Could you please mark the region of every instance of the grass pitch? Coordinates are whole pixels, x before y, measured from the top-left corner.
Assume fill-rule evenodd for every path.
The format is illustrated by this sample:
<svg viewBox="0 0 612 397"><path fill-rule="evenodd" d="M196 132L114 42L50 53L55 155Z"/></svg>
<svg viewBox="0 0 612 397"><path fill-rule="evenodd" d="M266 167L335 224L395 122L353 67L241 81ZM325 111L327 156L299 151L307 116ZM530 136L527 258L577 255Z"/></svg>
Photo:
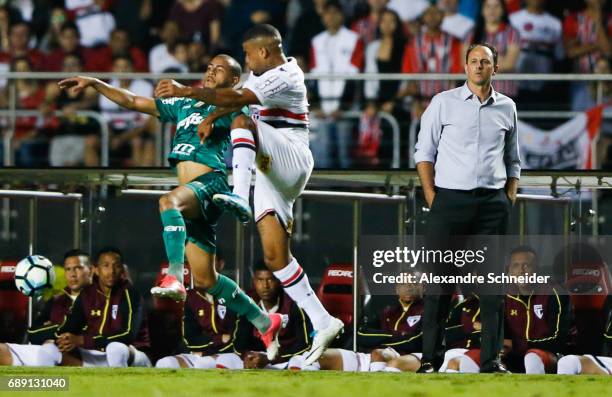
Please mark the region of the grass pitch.
<svg viewBox="0 0 612 397"><path fill-rule="evenodd" d="M67 376L69 381L69 391L21 392L0 390L0 396L18 396L22 395L47 396L129 397L134 396L194 396L203 397L234 396L273 397L346 397L376 396L415 397L419 396L444 397L466 396L473 397L490 396L553 397L570 396L580 397L612 396L612 376L562 376L548 375L538 376L491 374L446 374L420 375L408 373L346 373L330 371L308 372L275 371L179 370L168 370L140 368L117 369L103 368L22 368L0 367L0 378L23 376Z"/></svg>

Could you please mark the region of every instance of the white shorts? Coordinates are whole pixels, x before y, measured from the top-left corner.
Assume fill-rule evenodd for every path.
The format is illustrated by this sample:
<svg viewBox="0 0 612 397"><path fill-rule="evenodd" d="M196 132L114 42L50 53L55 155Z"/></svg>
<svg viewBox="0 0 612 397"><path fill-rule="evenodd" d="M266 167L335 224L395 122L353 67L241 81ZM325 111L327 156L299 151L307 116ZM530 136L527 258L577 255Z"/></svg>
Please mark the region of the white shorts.
<svg viewBox="0 0 612 397"><path fill-rule="evenodd" d="M612 375L612 357L601 356L597 356L596 359L591 355L585 355L585 357L587 357L592 361L599 367L607 372L608 372L608 374Z"/></svg>
<svg viewBox="0 0 612 397"><path fill-rule="evenodd" d="M108 353L97 350L92 350L88 349L78 348L81 358L83 367L108 367L107 354ZM133 361L129 367L151 367L152 365L147 355L144 353L131 346L134 352L134 357Z"/></svg>
<svg viewBox="0 0 612 397"><path fill-rule="evenodd" d="M216 357L210 356L201 356L193 354L180 354L176 356L182 358L185 363L186 363L188 368L205 369L214 369L216 366Z"/></svg>
<svg viewBox="0 0 612 397"><path fill-rule="evenodd" d="M445 354L443 363L438 372L446 372L449 363L452 359L460 357L464 355L468 350L469 349L458 348L453 349L447 350Z"/></svg>
<svg viewBox="0 0 612 397"><path fill-rule="evenodd" d="M240 356L234 353L225 353L217 356L216 361L216 368L225 369L244 369L244 365L243 361ZM274 364L270 364L266 365L263 369L277 370L281 370L288 369L290 361L288 362L283 362ZM293 365L296 364L292 361Z"/></svg>
<svg viewBox="0 0 612 397"><path fill-rule="evenodd" d="M338 349L342 357L343 363L343 371L354 372L370 372L371 355L366 353L355 352L348 350L342 349Z"/></svg>
<svg viewBox="0 0 612 397"><path fill-rule="evenodd" d="M102 351L78 348L81 358L83 367L108 367L107 357L106 352L102 352Z"/></svg>
<svg viewBox="0 0 612 397"><path fill-rule="evenodd" d="M259 220L267 214L274 212L290 235L293 225L293 205L297 197L302 193L313 170L314 162L308 143L307 131L283 128L277 129L262 121L256 121L258 141L258 145L256 161L257 165L254 196L255 220Z"/></svg>
<svg viewBox="0 0 612 397"><path fill-rule="evenodd" d="M51 167L64 166L76 166L84 161L85 145L85 137L82 136L67 135L55 137L50 142L49 155L49 159Z"/></svg>
<svg viewBox="0 0 612 397"><path fill-rule="evenodd" d="M38 354L43 346L39 345L19 344L7 343L6 344L11 354L13 366L39 366Z"/></svg>

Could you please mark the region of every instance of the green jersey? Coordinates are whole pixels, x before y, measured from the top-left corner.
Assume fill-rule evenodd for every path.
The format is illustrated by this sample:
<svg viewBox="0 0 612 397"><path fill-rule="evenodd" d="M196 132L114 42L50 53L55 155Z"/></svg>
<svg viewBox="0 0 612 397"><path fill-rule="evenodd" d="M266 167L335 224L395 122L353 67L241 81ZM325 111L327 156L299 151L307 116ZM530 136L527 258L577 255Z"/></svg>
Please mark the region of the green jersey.
<svg viewBox="0 0 612 397"><path fill-rule="evenodd" d="M213 132L202 145L197 130L199 125L216 107L194 99L173 97L155 100L161 121L174 123L177 127L172 143L172 150L168 157L170 164L174 167L180 161L192 161L206 165L217 171L226 172L224 154L230 143L230 136L229 132L232 121L241 112L236 112L219 118L215 121Z"/></svg>

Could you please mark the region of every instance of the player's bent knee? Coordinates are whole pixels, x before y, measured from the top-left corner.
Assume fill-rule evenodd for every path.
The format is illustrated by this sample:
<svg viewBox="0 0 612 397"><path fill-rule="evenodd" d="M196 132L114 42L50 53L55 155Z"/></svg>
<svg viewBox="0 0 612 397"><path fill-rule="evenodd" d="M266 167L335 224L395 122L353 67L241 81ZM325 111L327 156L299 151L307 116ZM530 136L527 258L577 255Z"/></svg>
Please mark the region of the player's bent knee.
<svg viewBox="0 0 612 397"><path fill-rule="evenodd" d="M159 205L159 211L162 212L169 209L177 209L179 208L179 204L177 199L170 193L166 193L160 197L158 201Z"/></svg>
<svg viewBox="0 0 612 397"><path fill-rule="evenodd" d="M7 345L3 343L0 343L0 366L5 366L12 365L12 357Z"/></svg>
<svg viewBox="0 0 612 397"><path fill-rule="evenodd" d="M385 360L385 356L383 350L384 349L374 349L371 353L371 361L374 362L382 362L387 360Z"/></svg>
<svg viewBox="0 0 612 397"><path fill-rule="evenodd" d="M180 368L179 362L175 356L168 356L162 358L157 361L155 367L158 368Z"/></svg>
<svg viewBox="0 0 612 397"><path fill-rule="evenodd" d="M127 367L130 353L128 346L122 343L118 342L110 342L106 348L107 360L109 367Z"/></svg>

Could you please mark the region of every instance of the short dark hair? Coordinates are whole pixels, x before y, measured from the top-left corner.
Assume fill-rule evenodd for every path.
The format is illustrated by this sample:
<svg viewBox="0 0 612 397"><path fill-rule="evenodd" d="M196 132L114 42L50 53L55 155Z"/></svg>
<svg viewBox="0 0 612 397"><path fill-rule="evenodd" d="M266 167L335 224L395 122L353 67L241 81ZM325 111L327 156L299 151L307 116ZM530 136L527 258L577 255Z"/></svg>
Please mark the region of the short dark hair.
<svg viewBox="0 0 612 397"><path fill-rule="evenodd" d="M126 60L130 62L130 65L133 65L133 61L130 55L124 52L120 52L118 53L113 55L112 58L112 63L114 63L116 61L121 59Z"/></svg>
<svg viewBox="0 0 612 397"><path fill-rule="evenodd" d="M485 42L481 43L477 43L471 44L466 52L465 61L467 64L470 52L474 49L478 47L485 47L492 51L493 57L493 64L497 66L498 60L498 51L492 44Z"/></svg>
<svg viewBox="0 0 612 397"><path fill-rule="evenodd" d="M263 38L282 39L279 31L273 26L269 24L259 24L254 26L245 33L243 37L243 42L247 42L254 39Z"/></svg>
<svg viewBox="0 0 612 397"><path fill-rule="evenodd" d="M232 57L226 54L218 54L214 57L220 57L224 58L227 62L229 67L230 73L231 73L233 77L238 77L239 79L242 74L242 68L239 62L235 59Z"/></svg>
<svg viewBox="0 0 612 397"><path fill-rule="evenodd" d="M267 267L264 261L265 260L260 259L256 261L255 261L252 267L253 274L254 273L258 271L270 271Z"/></svg>
<svg viewBox="0 0 612 397"><path fill-rule="evenodd" d="M539 257L536 251L532 246L526 245L519 245L511 250L509 257L510 259L514 254L521 253L530 253L534 255L534 265L537 266Z"/></svg>
<svg viewBox="0 0 612 397"><path fill-rule="evenodd" d="M120 262L123 263L123 255L120 249L116 247L112 246L106 246L97 251L97 253L95 259L95 263L97 267L97 265L99 260L102 255L105 254L111 253L116 255L119 256Z"/></svg>
<svg viewBox="0 0 612 397"><path fill-rule="evenodd" d="M342 12L343 10L341 3L337 0L327 0L324 6L324 10L328 11L328 8L334 8Z"/></svg>
<svg viewBox="0 0 612 397"><path fill-rule="evenodd" d="M68 258L68 257L79 256L85 256L89 257L89 254L81 249L76 248L70 250L65 253L63 258L64 260Z"/></svg>
<svg viewBox="0 0 612 397"><path fill-rule="evenodd" d="M72 30L76 32L78 38L79 37L80 38L81 37L80 32L78 27L74 22L70 21L67 21L63 23L60 28L60 33L62 33L66 30Z"/></svg>

